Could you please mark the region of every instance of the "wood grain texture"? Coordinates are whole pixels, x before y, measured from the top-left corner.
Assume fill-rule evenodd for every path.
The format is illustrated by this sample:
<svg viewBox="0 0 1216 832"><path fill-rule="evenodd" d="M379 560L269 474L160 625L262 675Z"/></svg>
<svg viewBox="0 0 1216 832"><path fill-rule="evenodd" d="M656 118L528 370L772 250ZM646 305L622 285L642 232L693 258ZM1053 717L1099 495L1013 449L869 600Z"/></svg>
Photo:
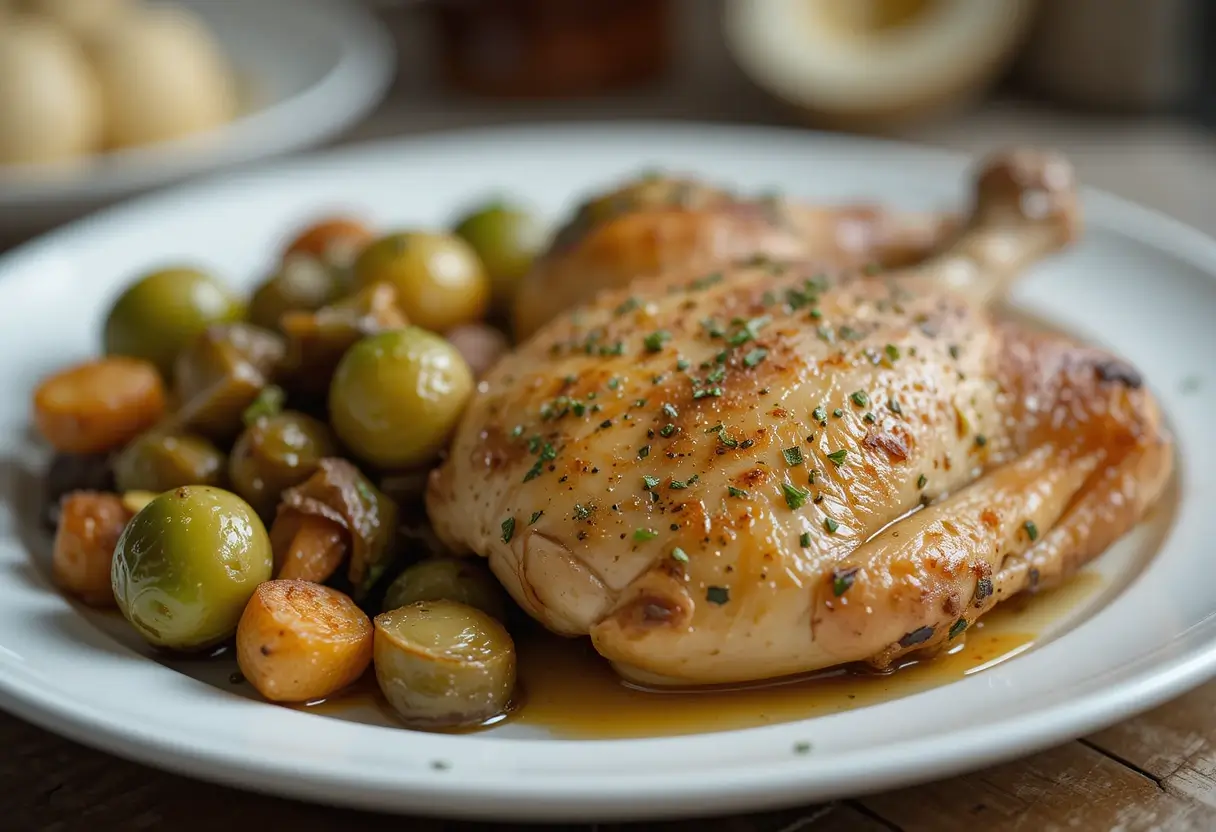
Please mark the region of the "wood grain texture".
<svg viewBox="0 0 1216 832"><path fill-rule="evenodd" d="M1155 781L1082 742L1072 742L1022 760L921 787L895 791L862 800L863 807L903 832L971 832L980 828L986 832L1057 832L1081 830L1169 830L1173 832L1206 832L1216 828L1216 811L1198 802L1165 792Z"/></svg>
<svg viewBox="0 0 1216 832"><path fill-rule="evenodd" d="M356 829L369 832L522 832L535 826L460 822L401 817L315 806L207 784L121 760L64 739L0 712L0 829L69 832L73 830L195 830L289 829L293 832L333 832ZM884 832L889 828L843 803L734 817L653 824L575 824L544 827L559 832L630 832L643 829L658 832L697 832L708 828L721 832Z"/></svg>
<svg viewBox="0 0 1216 832"><path fill-rule="evenodd" d="M1086 740L1094 747L1131 766L1157 781L1164 791L1216 808L1216 684L1209 684L1154 710L1091 736Z"/></svg>

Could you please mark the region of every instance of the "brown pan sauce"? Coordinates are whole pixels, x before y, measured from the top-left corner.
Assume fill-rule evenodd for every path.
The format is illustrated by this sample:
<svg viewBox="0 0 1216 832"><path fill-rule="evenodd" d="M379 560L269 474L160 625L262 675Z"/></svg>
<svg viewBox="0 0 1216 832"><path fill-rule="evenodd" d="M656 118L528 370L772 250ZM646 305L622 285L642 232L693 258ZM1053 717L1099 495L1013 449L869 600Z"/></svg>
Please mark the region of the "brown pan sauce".
<svg viewBox="0 0 1216 832"><path fill-rule="evenodd" d="M517 701L511 711L474 730L483 730L508 722L534 727L561 739L614 739L671 736L755 727L825 715L886 702L947 684L1007 660L1031 648L1045 626L1085 600L1101 587L1101 576L1084 571L1060 587L1031 597L1017 597L1001 605L965 634L959 645L933 659L911 660L884 674L860 667L835 668L802 676L751 685L686 690L641 688L622 681L586 639L563 639L533 627L517 633L518 667ZM341 719L356 708L374 707L391 720L391 713L370 672L362 681L338 697L295 707Z"/></svg>

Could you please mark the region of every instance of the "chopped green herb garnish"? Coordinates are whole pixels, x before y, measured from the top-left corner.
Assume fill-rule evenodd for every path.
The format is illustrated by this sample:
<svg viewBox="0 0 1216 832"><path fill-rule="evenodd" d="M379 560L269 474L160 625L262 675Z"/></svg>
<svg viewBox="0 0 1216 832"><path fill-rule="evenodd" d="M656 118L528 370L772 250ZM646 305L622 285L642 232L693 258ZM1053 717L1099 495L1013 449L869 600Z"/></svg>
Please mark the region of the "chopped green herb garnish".
<svg viewBox="0 0 1216 832"><path fill-rule="evenodd" d="M986 446L987 442L987 437L983 434L977 434L974 440L977 447L982 447Z"/></svg>
<svg viewBox="0 0 1216 832"><path fill-rule="evenodd" d="M700 323L709 338L722 338L725 334L720 325L712 318L702 319Z"/></svg>
<svg viewBox="0 0 1216 832"><path fill-rule="evenodd" d="M242 422L247 426L252 426L261 419L275 416L282 412L286 399L286 395L283 389L276 385L270 385L263 388L252 402L242 413Z"/></svg>
<svg viewBox="0 0 1216 832"><path fill-rule="evenodd" d="M812 417L815 421L822 422L826 421L827 415L826 410L822 407L817 407L812 412Z"/></svg>
<svg viewBox="0 0 1216 832"><path fill-rule="evenodd" d="M677 480L673 479L670 484L670 488L677 490L682 490L687 488L694 484L698 481L699 476L694 474L685 481Z"/></svg>
<svg viewBox="0 0 1216 832"><path fill-rule="evenodd" d="M682 563L689 563L689 557L681 547L674 547L671 553L673 559Z"/></svg>
<svg viewBox="0 0 1216 832"><path fill-rule="evenodd" d="M810 546L812 541L812 535L808 532L803 532L800 536L800 545L805 548Z"/></svg>
<svg viewBox="0 0 1216 832"><path fill-rule="evenodd" d="M869 401L868 395L865 391L857 390L849 396L853 403L859 407L864 407L868 405Z"/></svg>
<svg viewBox="0 0 1216 832"><path fill-rule="evenodd" d="M844 410L837 408L832 411L832 417L839 418L843 416Z"/></svg>
<svg viewBox="0 0 1216 832"><path fill-rule="evenodd" d="M658 532L650 529L643 528L639 528L634 531L633 536L634 541L643 542L651 540L658 537Z"/></svg>
<svg viewBox="0 0 1216 832"><path fill-rule="evenodd" d="M902 407L896 398L890 398L887 403L887 408L893 413L898 415L902 414Z"/></svg>
<svg viewBox="0 0 1216 832"><path fill-rule="evenodd" d="M661 483L661 478L644 474L643 478L644 489L650 490L656 487Z"/></svg>
<svg viewBox="0 0 1216 832"><path fill-rule="evenodd" d="M732 486L728 486L728 495L731 497L742 498L746 498L749 496L747 491Z"/></svg>
<svg viewBox="0 0 1216 832"><path fill-rule="evenodd" d="M849 326L840 326L837 331L840 337L846 340L858 340L862 337L861 333Z"/></svg>
<svg viewBox="0 0 1216 832"><path fill-rule="evenodd" d="M714 272L697 279L690 283L688 289L696 291L703 290L721 281L723 278L722 272Z"/></svg>
<svg viewBox="0 0 1216 832"><path fill-rule="evenodd" d="M838 467L842 466L846 460L848 453L847 449L840 449L827 455L827 458Z"/></svg>
<svg viewBox="0 0 1216 832"><path fill-rule="evenodd" d="M1038 538L1039 534L1037 526L1033 521L1027 520L1024 524L1024 528L1027 533L1029 540L1033 542Z"/></svg>
<svg viewBox="0 0 1216 832"><path fill-rule="evenodd" d="M924 489L927 484L928 480L926 476L922 473L918 478L916 484L918 489Z"/></svg>
<svg viewBox="0 0 1216 832"><path fill-rule="evenodd" d="M753 368L765 360L768 355L768 350L763 348L755 348L746 354L743 359L744 366L748 368Z"/></svg>
<svg viewBox="0 0 1216 832"><path fill-rule="evenodd" d="M503 543L509 543L513 536L516 523L514 517L508 517L501 523L502 539Z"/></svg>
<svg viewBox="0 0 1216 832"><path fill-rule="evenodd" d="M842 570L838 569L833 571L833 592L836 597L842 597L854 583L856 573L859 571L859 567L852 567Z"/></svg>
<svg viewBox="0 0 1216 832"><path fill-rule="evenodd" d="M683 358L677 360L676 366L678 371L684 371L688 369L690 365L690 362Z"/></svg>
<svg viewBox="0 0 1216 832"><path fill-rule="evenodd" d="M871 412L864 413L863 419L866 423L871 424L875 423L876 419L875 415Z"/></svg>
<svg viewBox="0 0 1216 832"><path fill-rule="evenodd" d="M823 341L827 343L832 343L834 340L834 336L830 327L820 325L816 330L817 336Z"/></svg>
<svg viewBox="0 0 1216 832"><path fill-rule="evenodd" d="M718 367L709 373L706 377L707 381L714 384L721 382L725 377L726 371L724 367Z"/></svg>
<svg viewBox="0 0 1216 832"><path fill-rule="evenodd" d="M578 520L584 520L589 518L594 511L594 505L590 504L584 505L580 503L575 505L574 510L574 517Z"/></svg>
<svg viewBox="0 0 1216 832"><path fill-rule="evenodd" d="M648 445L642 447L638 450L637 457L643 459L649 457L651 447Z"/></svg>
<svg viewBox="0 0 1216 832"><path fill-rule="evenodd" d="M693 394L694 400L709 397L721 397L723 394L723 388L719 386L717 387L696 389Z"/></svg>
<svg viewBox="0 0 1216 832"><path fill-rule="evenodd" d="M529 526L534 525L540 518L544 513L543 509L533 512L529 520Z"/></svg>
<svg viewBox="0 0 1216 832"><path fill-rule="evenodd" d="M670 419L674 419L678 417L678 411L671 403L664 403L660 409L661 413Z"/></svg>
<svg viewBox="0 0 1216 832"><path fill-rule="evenodd" d="M617 377L611 377L607 382L607 387L611 390L615 390L619 388L620 384L620 379Z"/></svg>
<svg viewBox="0 0 1216 832"><path fill-rule="evenodd" d="M521 424L515 426L512 430L510 434L512 438L518 438L523 434L524 430L524 426Z"/></svg>
<svg viewBox="0 0 1216 832"><path fill-rule="evenodd" d="M979 579L977 582L974 595L977 602L981 602L985 600L993 594L993 585L990 578L985 577Z"/></svg>
<svg viewBox="0 0 1216 832"><path fill-rule="evenodd" d="M951 627L948 633L948 638L953 639L964 632L967 628L968 624L965 618L959 618Z"/></svg>
<svg viewBox="0 0 1216 832"><path fill-rule="evenodd" d="M804 458L801 449L796 446L782 450L782 454L787 464L791 466L802 465Z"/></svg>
<svg viewBox="0 0 1216 832"><path fill-rule="evenodd" d="M728 340L728 344L732 346L739 346L756 338L760 329L767 325L772 319L768 316L763 316L746 321L739 330L731 334Z"/></svg>
<svg viewBox="0 0 1216 832"><path fill-rule="evenodd" d="M824 529L830 534L834 533L839 529L839 523L830 517L825 517L823 521Z"/></svg>
<svg viewBox="0 0 1216 832"><path fill-rule="evenodd" d="M885 356L892 362L898 361L901 356L901 351L897 345L889 343L884 348Z"/></svg>
<svg viewBox="0 0 1216 832"><path fill-rule="evenodd" d="M716 605L725 605L729 600L729 589L725 587L711 586L707 588L706 597L707 601Z"/></svg>
<svg viewBox="0 0 1216 832"><path fill-rule="evenodd" d="M660 435L665 438L672 436L676 432L677 428L674 424L668 423L659 430Z"/></svg>
<svg viewBox="0 0 1216 832"><path fill-rule="evenodd" d="M810 742L803 741L795 743L793 747L794 753L801 755L804 755L810 752L812 747Z"/></svg>
<svg viewBox="0 0 1216 832"><path fill-rule="evenodd" d="M617 316L623 315L638 308L641 304L640 300L635 297L630 297L616 308L615 313Z"/></svg>
<svg viewBox="0 0 1216 832"><path fill-rule="evenodd" d="M810 494L809 490L804 490L788 483L782 483L782 490L788 506L791 510L796 510L802 507L806 502Z"/></svg>
<svg viewBox="0 0 1216 832"><path fill-rule="evenodd" d="M954 359L958 359L960 355L960 349L958 345L950 345L948 349L949 355Z"/></svg>
<svg viewBox="0 0 1216 832"><path fill-rule="evenodd" d="M663 347L671 338L671 333L665 330L658 330L646 336L644 340L644 346L650 352L659 352Z"/></svg>

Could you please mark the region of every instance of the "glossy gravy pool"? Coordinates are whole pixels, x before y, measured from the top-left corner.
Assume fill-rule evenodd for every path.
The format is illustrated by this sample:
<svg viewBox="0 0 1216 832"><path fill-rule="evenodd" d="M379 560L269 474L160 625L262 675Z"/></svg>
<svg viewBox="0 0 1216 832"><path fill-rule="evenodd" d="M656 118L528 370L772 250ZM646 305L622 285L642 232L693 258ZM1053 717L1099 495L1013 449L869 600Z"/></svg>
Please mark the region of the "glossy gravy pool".
<svg viewBox="0 0 1216 832"><path fill-rule="evenodd" d="M622 682L586 639L568 640L533 629L517 633L518 667L517 704L508 715L493 720L480 731L508 722L534 727L563 739L607 739L670 736L754 727L814 717L888 701L947 684L1011 658L1030 648L1045 625L1085 601L1103 585L1101 575L1084 571L1060 587L1032 597L1014 598L997 608L967 633L962 644L935 659L909 662L886 674L851 668L836 669L759 685L693 690L656 690L639 688ZM351 690L333 699L294 707L343 719L373 709L392 719L371 674Z"/></svg>

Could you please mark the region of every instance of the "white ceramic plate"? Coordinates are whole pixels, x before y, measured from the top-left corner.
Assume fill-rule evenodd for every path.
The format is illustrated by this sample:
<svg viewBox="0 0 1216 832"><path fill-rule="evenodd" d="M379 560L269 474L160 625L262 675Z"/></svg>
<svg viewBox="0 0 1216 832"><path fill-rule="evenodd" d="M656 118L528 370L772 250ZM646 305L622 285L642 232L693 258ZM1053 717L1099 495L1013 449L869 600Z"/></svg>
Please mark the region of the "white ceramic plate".
<svg viewBox="0 0 1216 832"><path fill-rule="evenodd" d="M134 273L168 262L192 261L247 286L265 269L285 233L324 210L349 207L383 226L443 224L468 203L496 192L518 195L555 217L583 192L647 166L678 168L757 191L775 188L820 202L870 196L911 208L959 205L966 195L966 160L900 145L796 132L693 126L612 126L499 129L380 144L318 156L145 198L61 230L0 259L0 454L5 458L0 525L0 701L15 713L68 736L148 763L222 782L300 797L397 811L509 819L601 819L700 814L808 802L923 781L1010 758L1084 733L1172 697L1216 672L1216 599L1210 555L1216 516L1206 501L1216 484L1216 445L1210 425L1216 402L1211 366L1216 342L1216 242L1169 220L1101 193L1086 193L1089 230L1076 250L1037 269L1016 289L1016 307L1114 347L1143 367L1176 432L1181 462L1174 501L1095 564L1101 588L1051 623L1028 653L949 685L888 703L800 722L734 732L648 740L562 741L514 726L473 736L427 735L309 714L256 702L187 665L199 678L152 661L114 617L83 613L52 590L45 567L46 539L36 532L33 469L44 461L28 428L28 393L42 375L95 351L105 305Z"/></svg>
<svg viewBox="0 0 1216 832"><path fill-rule="evenodd" d="M393 43L377 22L360 4L329 0L176 0L201 16L234 67L246 91L245 110L236 120L218 129L179 140L103 154L69 170L0 166L0 227L17 228L42 227L119 197L198 173L313 146L340 133L369 112L388 88L395 69Z"/></svg>

